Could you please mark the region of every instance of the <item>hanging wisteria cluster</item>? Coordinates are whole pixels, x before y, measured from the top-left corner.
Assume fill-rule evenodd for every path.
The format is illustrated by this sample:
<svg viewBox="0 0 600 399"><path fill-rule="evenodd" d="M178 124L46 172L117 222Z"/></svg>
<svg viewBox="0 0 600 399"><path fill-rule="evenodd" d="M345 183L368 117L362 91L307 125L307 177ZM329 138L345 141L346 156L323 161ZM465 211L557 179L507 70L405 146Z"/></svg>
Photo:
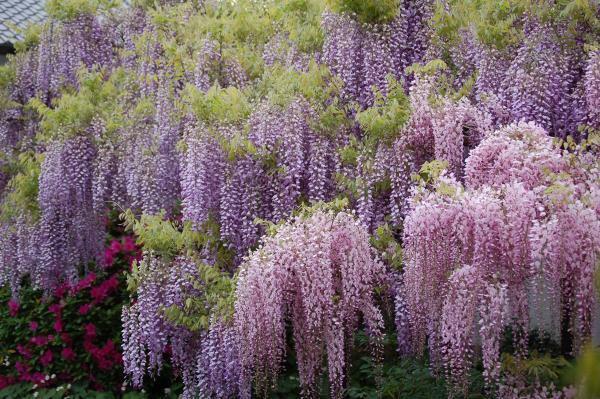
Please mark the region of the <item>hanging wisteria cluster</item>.
<svg viewBox="0 0 600 399"><path fill-rule="evenodd" d="M600 171L598 141L600 125L600 56L597 31L598 5L577 19L552 1L535 9L515 7L515 15L487 15L484 6L461 21L458 16L475 2L403 0L383 19L369 14L377 6L353 9L355 1L238 2L160 2L156 5L111 9L97 4L78 10L58 0L40 31L31 31L0 75L0 282L10 285L15 301L25 280L48 293L64 281L72 283L103 263L99 256L107 231L107 219L122 213L146 250L130 274L131 302L122 312L124 364L131 386L141 387L170 361L184 381L184 397L233 398L266 394L284 371L285 359L294 348L303 398L317 398L325 370L332 398L345 397L355 332L366 330L375 362L381 361L384 334L395 327L400 357L427 355L432 374L446 378L451 395L467 394L471 371L481 359L487 392L498 397L567 397L567 393L542 385L527 387L502 367L501 349L509 334L517 359L529 357L529 336L534 327L572 342L569 355L575 355L592 339L598 295L597 278L600 249ZM404 256L397 266L374 242L383 227ZM207 279L200 264L221 277ZM534 320L539 313L549 313L549 321ZM171 315L183 311L186 322Z"/></svg>
<svg viewBox="0 0 600 399"><path fill-rule="evenodd" d="M598 184L598 167L571 170L568 159L570 155L550 146L550 139L543 129L533 124L521 123L508 126L490 135L475 149L467 160L466 188L451 177L441 176L432 188L415 191L410 213L405 220L404 241L407 262L404 276L406 311L409 322L413 351L418 354L423 352L426 340L434 367L445 368L452 383L465 390L474 354L474 333L478 324L487 384L497 383L499 364L499 341L504 325L511 325L517 351L523 355L527 353L527 338L533 306L544 304L538 311L553 312L554 328L560 328L563 318L567 318L568 331L558 331L556 335L574 334L575 351L591 338L591 317L595 299L593 278L598 262L600 217L593 194ZM543 288L551 292L548 298L535 298L544 292ZM529 146L528 151L522 151L519 146Z"/></svg>
<svg viewBox="0 0 600 399"><path fill-rule="evenodd" d="M39 120L23 108L15 107L5 111L2 123L2 151L8 154L35 150L37 145L45 149L39 177L38 202L39 215L19 213L9 218L5 231L2 248L4 258L0 280L10 281L13 292L17 292L21 277L28 275L36 286L49 290L65 279L70 281L77 280L81 267L87 270L88 263L98 260L105 234L100 214L93 210L93 182L95 178L95 166L96 150L93 140L93 125L74 136L60 141L51 140L43 144L35 144L35 134L39 127ZM112 27L95 16L88 14L81 14L71 20L63 21L53 21L42 28L38 45L15 57L16 75L10 100L24 105L33 100L48 105L60 94L61 89L78 86L77 75L79 68L91 68L97 64L111 69L114 58L114 38Z"/></svg>
<svg viewBox="0 0 600 399"><path fill-rule="evenodd" d="M240 365L242 369L242 397L250 397L251 381L259 387L267 387L275 381L286 353L286 324L291 321L302 390L305 397L313 397L318 394L317 386L325 356L332 398L343 398L347 354L353 344L348 339L358 327L359 319L363 319L376 351L383 331L383 317L374 300L373 291L386 275L383 265L374 257L368 241L368 233L352 215L344 213L333 214L318 211L306 218L300 217L280 227L274 236L266 237L259 248L241 265L235 308L235 327L239 344Z"/></svg>

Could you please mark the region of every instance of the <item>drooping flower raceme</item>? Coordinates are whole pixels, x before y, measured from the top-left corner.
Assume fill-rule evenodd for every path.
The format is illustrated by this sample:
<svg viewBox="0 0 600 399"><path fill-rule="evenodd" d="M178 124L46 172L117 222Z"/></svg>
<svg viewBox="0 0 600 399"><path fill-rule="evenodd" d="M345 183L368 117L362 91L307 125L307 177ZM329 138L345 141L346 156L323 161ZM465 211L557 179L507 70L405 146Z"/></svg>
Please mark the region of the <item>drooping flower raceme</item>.
<svg viewBox="0 0 600 399"><path fill-rule="evenodd" d="M123 358L125 371L134 387L142 386L144 374L156 375L163 366L165 352L170 346L172 364L183 374L187 396L196 390L196 378L195 367L197 346L199 341L196 335L181 327L177 327L169 323L164 313L165 308L172 306L182 306L185 298L193 288L191 278L196 272L195 264L187 258L178 258L171 262L166 262L152 253L145 253L143 259L139 264L141 280L137 289L137 300L129 306L124 306L122 315L123 327Z"/></svg>
<svg viewBox="0 0 600 399"><path fill-rule="evenodd" d="M550 173L559 173L567 168L559 150L552 144L552 139L545 130L533 123L520 122L512 124L498 130L491 134L476 148L472 151L465 164L465 184L471 188L478 188L485 185L496 186L506 183L517 181L523 183L525 187L531 189L542 184Z"/></svg>
<svg viewBox="0 0 600 399"><path fill-rule="evenodd" d="M352 215L343 212L336 215L318 210L312 215L298 217L279 227L276 234L264 238L261 246L250 255L242 265L238 283L235 310L235 324L239 341L243 397L249 397L251 381L257 383L259 387L268 387L279 374L286 350L286 324L291 321L303 394L312 398L317 392L317 384L321 371L322 361L326 356L332 397L341 398L345 383L346 355L351 343L347 339L357 327L362 317L371 337L377 341L382 334L383 322L381 313L373 301L373 289L384 274L383 266L374 257L368 242L368 234Z"/></svg>

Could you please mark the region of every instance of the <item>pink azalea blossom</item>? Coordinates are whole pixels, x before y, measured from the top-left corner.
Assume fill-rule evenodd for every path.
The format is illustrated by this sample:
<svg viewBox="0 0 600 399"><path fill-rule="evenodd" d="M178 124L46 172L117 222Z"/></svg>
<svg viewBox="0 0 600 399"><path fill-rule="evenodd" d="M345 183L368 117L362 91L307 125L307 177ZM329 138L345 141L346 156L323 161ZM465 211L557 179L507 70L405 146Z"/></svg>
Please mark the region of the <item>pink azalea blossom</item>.
<svg viewBox="0 0 600 399"><path fill-rule="evenodd" d="M135 241L131 236L127 236L123 238L123 243L122 247L125 252L131 252L136 251L137 247L135 243Z"/></svg>
<svg viewBox="0 0 600 399"><path fill-rule="evenodd" d="M14 377L12 376L6 376L0 375L0 390L5 388L15 383L16 382Z"/></svg>
<svg viewBox="0 0 600 399"><path fill-rule="evenodd" d="M121 251L122 247L121 248L121 243L117 240L112 240L109 248L113 253L114 254L115 254Z"/></svg>
<svg viewBox="0 0 600 399"><path fill-rule="evenodd" d="M9 313L11 317L15 317L18 313L20 307L19 303L11 299L8 303Z"/></svg>
<svg viewBox="0 0 600 399"><path fill-rule="evenodd" d="M31 351L27 348L24 346L19 344L18 346L17 344L17 352L21 355L26 359L30 359L31 357Z"/></svg>
<svg viewBox="0 0 600 399"><path fill-rule="evenodd" d="M54 330L58 333L62 332L63 330L63 324L61 319L59 317L55 322L53 326Z"/></svg>
<svg viewBox="0 0 600 399"><path fill-rule="evenodd" d="M104 264L107 266L109 266L113 264L114 260L114 255L110 248L107 248L104 253Z"/></svg>
<svg viewBox="0 0 600 399"><path fill-rule="evenodd" d="M34 383L41 384L45 381L45 375L40 372L35 372L30 376L29 381Z"/></svg>
<svg viewBox="0 0 600 399"><path fill-rule="evenodd" d="M95 325L91 323L87 323L84 328L85 328L85 334L86 338L92 338L96 337L96 329Z"/></svg>
<svg viewBox="0 0 600 399"><path fill-rule="evenodd" d="M60 305L61 304L53 304L48 307L49 312L54 314L58 317L60 315L62 308Z"/></svg>
<svg viewBox="0 0 600 399"><path fill-rule="evenodd" d="M30 343L31 343L37 346L43 346L47 344L54 339L53 335L50 335L46 336L35 336L30 339Z"/></svg>
<svg viewBox="0 0 600 399"><path fill-rule="evenodd" d="M40 363L44 366L48 366L53 360L53 355L50 349L47 349L41 357L40 359Z"/></svg>
<svg viewBox="0 0 600 399"><path fill-rule="evenodd" d="M61 338L64 343L68 345L72 345L72 339L67 333L63 332L61 334Z"/></svg>
<svg viewBox="0 0 600 399"><path fill-rule="evenodd" d="M76 293L77 292L90 287L93 282L94 282L96 278L96 274L92 272L91 272L83 279L78 282L74 289Z"/></svg>
<svg viewBox="0 0 600 399"><path fill-rule="evenodd" d="M65 360L70 361L74 359L76 355L72 348L68 347L64 348L63 348L61 352L61 357Z"/></svg>
<svg viewBox="0 0 600 399"><path fill-rule="evenodd" d="M24 375L22 374L27 374L29 370L29 367L25 363L18 361L15 364L15 368L19 374Z"/></svg>
<svg viewBox="0 0 600 399"><path fill-rule="evenodd" d="M79 313L79 314L83 315L87 314L90 310L92 306L91 304L85 304L80 306L78 311Z"/></svg>
<svg viewBox="0 0 600 399"><path fill-rule="evenodd" d="M54 292L55 297L60 298L62 298L68 291L70 287L68 282L64 282L57 287Z"/></svg>

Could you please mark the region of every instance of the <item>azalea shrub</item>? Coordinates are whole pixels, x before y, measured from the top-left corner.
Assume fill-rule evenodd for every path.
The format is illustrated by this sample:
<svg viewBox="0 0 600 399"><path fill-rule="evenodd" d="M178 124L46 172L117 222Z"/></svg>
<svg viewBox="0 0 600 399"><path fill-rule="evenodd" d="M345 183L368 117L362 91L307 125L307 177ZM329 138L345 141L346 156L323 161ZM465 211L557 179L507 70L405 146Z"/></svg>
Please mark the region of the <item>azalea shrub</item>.
<svg viewBox="0 0 600 399"><path fill-rule="evenodd" d="M18 298L13 297L7 288L0 289L0 360L0 388L20 382L28 382L43 388L84 382L92 388L99 390L120 390L123 379L120 320L122 304L128 299L125 272L140 254L139 249L132 237L125 236L119 239L112 239L104 251L103 264L73 284L65 282L56 287L51 293L44 293L25 283L19 292Z"/></svg>

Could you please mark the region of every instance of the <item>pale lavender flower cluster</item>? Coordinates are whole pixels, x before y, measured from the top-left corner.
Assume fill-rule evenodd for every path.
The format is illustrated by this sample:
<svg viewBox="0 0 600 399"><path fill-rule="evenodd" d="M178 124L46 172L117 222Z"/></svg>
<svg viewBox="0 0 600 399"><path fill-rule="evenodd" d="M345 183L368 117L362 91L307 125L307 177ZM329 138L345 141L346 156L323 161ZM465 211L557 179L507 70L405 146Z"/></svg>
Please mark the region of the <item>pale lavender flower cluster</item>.
<svg viewBox="0 0 600 399"><path fill-rule="evenodd" d="M442 175L430 188L415 188L404 226L405 268L403 279L404 296L398 298L400 325L408 317L413 353L422 353L427 342L433 369L444 368L454 389L465 392L475 350L474 332L479 331L485 378L489 391L500 388L499 341L505 327L511 325L517 355L527 355L530 307L544 300L536 289L542 280L557 300L557 307L545 306L560 316L571 315L571 331L559 331L558 335L574 333L574 353L591 338L592 312L595 301L593 279L600 250L600 220L595 193L598 185L597 161L573 161L573 155L552 146L549 138L542 128L530 123L518 123L490 134L469 156L465 173L466 189L452 178Z"/></svg>
<svg viewBox="0 0 600 399"><path fill-rule="evenodd" d="M201 349L199 352L197 362L197 378L200 397L220 399L233 399L239 397L240 366L239 365L237 336L235 328L222 321L214 320L201 340Z"/></svg>
<svg viewBox="0 0 600 399"><path fill-rule="evenodd" d="M99 18L88 14L79 14L74 19L61 22L52 20L43 27L38 46L19 56L17 72L17 83L15 87L15 98L23 103L36 96L48 105L52 99L59 95L60 89L66 85L77 86L77 70L82 67L89 69L95 65L109 67L113 64L115 37L110 25L102 22Z"/></svg>
<svg viewBox="0 0 600 399"><path fill-rule="evenodd" d="M164 312L171 307L183 308L188 297L197 297L201 294L195 285L199 280L197 265L191 258L179 257L172 259L163 259L151 252L145 252L142 260L138 265L140 281L136 291L136 300L129 306L124 307L122 315L123 331L123 356L125 371L134 387L142 386L145 376L154 376L159 374L165 362L169 361L181 375L184 385L183 398L197 397L232 398L238 397L238 383L240 374L237 337L231 323L212 318L208 331L191 331L170 321Z"/></svg>
<svg viewBox="0 0 600 399"><path fill-rule="evenodd" d="M388 24L362 24L350 15L339 15L331 13L325 13L322 24L326 37L323 52L323 61L345 83L341 94L349 101L357 101L364 107L372 105L374 98L373 87L386 95L388 88L388 74L399 80L408 78L405 68L425 59L430 37L429 19L431 15L433 2L426 0L403 1L396 18Z"/></svg>
<svg viewBox="0 0 600 399"><path fill-rule="evenodd" d="M474 95L480 105L489 111L497 127L512 122L534 122L553 136L563 138L570 135L578 139L582 137L577 130L580 125L585 124L593 126L597 107L594 101L597 84L597 57L593 51L586 58L582 39L560 23L541 22L529 15L514 24L523 30L522 39L516 44L500 48L481 43L469 30L460 32L458 45L449 48L450 58L457 71L453 82L457 86L464 84L467 78L475 76Z"/></svg>
<svg viewBox="0 0 600 399"><path fill-rule="evenodd" d="M187 129L184 139L187 147L182 167L183 217L199 229L211 217L220 223L221 238L234 250L240 259L253 246L257 244L262 229L255 222L256 218L278 222L288 217L299 203L302 196L311 201L331 200L335 190L334 174L338 166L337 155L334 151L339 145L336 140L317 133L309 125L314 112L306 101L296 100L283 109L266 103L262 104L253 112L248 121L248 140L256 149L256 154L248 153L232 158L221 143L235 140L244 127L231 125L211 126L204 122L198 122Z"/></svg>
<svg viewBox="0 0 600 399"><path fill-rule="evenodd" d="M167 319L164 313L165 309L171 306L181 307L187 295L193 294L192 278L197 275L197 270L194 262L183 257L167 262L152 253L145 252L142 261L138 264L140 281L136 291L137 297L135 302L123 308L122 318L123 322L123 357L125 370L133 386L138 387L142 385L145 374L155 375L160 372L164 362L164 356L169 348L174 367L184 374L194 368L197 336L181 327L174 327ZM187 376L192 380L186 382L186 390L194 390L196 378L193 372Z"/></svg>
<svg viewBox="0 0 600 399"><path fill-rule="evenodd" d="M251 382L259 388L269 387L280 373L286 350L286 325L291 322L303 394L309 398L316 393L318 379L322 371L322 362L326 356L332 397L341 398L345 385L346 356L352 344L347 338L355 331L362 316L376 347L382 333L383 318L373 299L373 289L385 274L384 266L372 255L367 232L352 215L345 213L334 214L317 211L311 215L297 218L280 227L274 236L265 237L260 246L243 262L238 282L235 309L235 326L239 344L239 353L242 370L241 381L241 397L250 397Z"/></svg>
<svg viewBox="0 0 600 399"><path fill-rule="evenodd" d="M359 156L356 174L365 184L362 195L358 198L357 211L361 220L371 229L381 224L389 214L394 223L400 224L406 212L412 184L411 176L419 171L424 163L436 159L447 162L449 172L458 179L462 179L464 172L464 161L472 149L477 148L480 143L493 129L491 116L486 112L479 109L464 98L458 101L444 97L438 98L438 104L434 105L428 100L435 95L433 78L416 74L414 78L409 95L412 113L408 121L399 133L399 137L391 145L380 143L374 158L367 154ZM390 190L385 192L375 192L376 185L387 178L391 181Z"/></svg>
<svg viewBox="0 0 600 399"><path fill-rule="evenodd" d="M263 52L263 59L266 66L271 67L277 64L287 67L291 67L298 71L307 71L311 59L310 55L300 52L296 44L285 35L280 33L274 36L269 42L265 44ZM319 56L317 53L315 56Z"/></svg>
<svg viewBox="0 0 600 399"><path fill-rule="evenodd" d="M546 178L548 173L559 173L567 168L566 161L552 143L552 139L543 128L533 123L525 123L521 122L503 127L487 137L471 153L465 164L465 184L471 188L478 188L486 185L497 186L514 181L519 181L526 187L530 189L540 185Z"/></svg>
<svg viewBox="0 0 600 399"><path fill-rule="evenodd" d="M93 198L92 189L95 149L89 137L79 136L67 140L63 143L55 142L46 151L39 180L39 205L41 214L39 227L40 241L40 251L39 268L32 277L39 286L46 289L51 288L65 278L72 281L78 277L79 267L86 267L88 263L97 260L102 250L104 231L100 216L93 209Z"/></svg>
<svg viewBox="0 0 600 399"><path fill-rule="evenodd" d="M585 97L588 113L587 118L587 122L593 129L600 129L600 51L593 51L590 55L586 65L584 85L585 89Z"/></svg>

